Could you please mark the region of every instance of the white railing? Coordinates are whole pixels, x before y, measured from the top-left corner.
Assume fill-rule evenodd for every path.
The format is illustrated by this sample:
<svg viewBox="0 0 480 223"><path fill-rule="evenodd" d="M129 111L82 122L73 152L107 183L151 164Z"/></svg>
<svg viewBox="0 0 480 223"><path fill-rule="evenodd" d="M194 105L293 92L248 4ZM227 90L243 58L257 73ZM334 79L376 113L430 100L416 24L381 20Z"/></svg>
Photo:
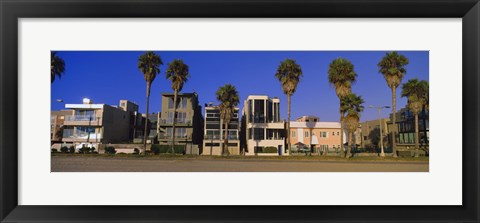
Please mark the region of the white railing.
<svg viewBox="0 0 480 223"><path fill-rule="evenodd" d="M65 119L67 121L96 121L100 118L93 115L69 115L71 116L66 116Z"/></svg>

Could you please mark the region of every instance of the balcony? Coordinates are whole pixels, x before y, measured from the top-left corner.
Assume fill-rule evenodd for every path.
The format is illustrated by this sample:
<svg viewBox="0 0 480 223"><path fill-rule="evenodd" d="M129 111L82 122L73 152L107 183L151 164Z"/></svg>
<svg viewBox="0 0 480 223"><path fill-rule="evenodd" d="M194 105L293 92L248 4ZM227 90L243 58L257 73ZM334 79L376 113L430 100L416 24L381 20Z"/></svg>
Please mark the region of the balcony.
<svg viewBox="0 0 480 223"><path fill-rule="evenodd" d="M204 138L204 140L220 140L220 136L218 135L205 135ZM232 135L231 137L230 135L228 139L231 140L239 140L239 137ZM223 139L225 139L225 136L223 136Z"/></svg>
<svg viewBox="0 0 480 223"><path fill-rule="evenodd" d="M90 140L92 143L92 141L101 140L102 136L100 133L90 133L82 131L76 131L76 132L72 129L65 129L63 132L63 140L66 141L85 141Z"/></svg>
<svg viewBox="0 0 480 223"><path fill-rule="evenodd" d="M188 119L183 119L177 118L176 121L176 125L183 126L188 125L186 126L190 126L192 123L192 121ZM161 125L173 125L173 120L171 119L161 119L160 122Z"/></svg>
<svg viewBox="0 0 480 223"><path fill-rule="evenodd" d="M191 138L191 136L186 134L176 134L175 139L177 141L188 140L186 139L190 140ZM168 139L166 140L170 139L170 140L172 139L172 135L170 134L166 134L162 133L159 135L159 139L161 140L164 139L162 140Z"/></svg>
<svg viewBox="0 0 480 223"><path fill-rule="evenodd" d="M68 115L70 116L65 116L64 125L75 125L94 126L98 126L102 125L101 118L101 117L94 116L88 115Z"/></svg>

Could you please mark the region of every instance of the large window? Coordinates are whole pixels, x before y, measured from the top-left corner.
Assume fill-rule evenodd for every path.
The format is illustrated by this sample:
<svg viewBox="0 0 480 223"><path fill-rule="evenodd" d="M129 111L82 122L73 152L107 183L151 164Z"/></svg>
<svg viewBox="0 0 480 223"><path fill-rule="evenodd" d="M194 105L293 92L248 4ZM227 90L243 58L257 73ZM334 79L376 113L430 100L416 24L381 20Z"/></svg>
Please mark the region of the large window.
<svg viewBox="0 0 480 223"><path fill-rule="evenodd" d="M265 123L265 100L254 100L254 123Z"/></svg>
<svg viewBox="0 0 480 223"><path fill-rule="evenodd" d="M176 128L175 131L175 137L178 138L186 138L186 128ZM170 137L171 137L173 132L173 128L169 127L166 128L167 136Z"/></svg>
<svg viewBox="0 0 480 223"><path fill-rule="evenodd" d="M254 140L264 140L265 138L265 133L263 128L253 128L253 132Z"/></svg>

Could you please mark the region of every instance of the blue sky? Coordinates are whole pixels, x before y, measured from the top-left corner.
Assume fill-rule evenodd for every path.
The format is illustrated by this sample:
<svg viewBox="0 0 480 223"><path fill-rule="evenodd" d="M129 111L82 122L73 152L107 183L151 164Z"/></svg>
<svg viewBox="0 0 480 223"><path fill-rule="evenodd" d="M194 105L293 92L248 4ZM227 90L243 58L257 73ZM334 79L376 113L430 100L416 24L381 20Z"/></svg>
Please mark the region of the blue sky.
<svg viewBox="0 0 480 223"><path fill-rule="evenodd" d="M201 105L210 102L218 103L215 98L215 93L219 86L229 83L235 85L241 97L240 110L246 97L252 94L261 94L280 97L281 103L281 117L287 119L287 108L286 97L283 93L280 84L274 76L277 67L282 60L289 58L296 60L303 70L303 76L292 99L292 119L305 115L312 115L319 116L321 121L339 121L338 111L339 101L335 94L333 86L329 85L327 76L328 66L333 59L340 57L350 60L354 65L358 76L357 81L352 88L353 92L364 97L366 110L362 113L361 121L377 119L377 110L366 108L370 105L391 105L391 91L388 87L383 77L378 71L377 64L386 52L382 51L156 51L161 57L164 63L160 68L161 72L152 84L150 102L150 112L160 112L161 98L161 92L172 92L170 83L165 77L165 71L168 63L174 59L182 59L190 68L191 77L184 86L183 92L197 92ZM138 103L141 112L145 111L145 98L146 84L142 74L137 67L138 57L144 52L138 51L62 51L57 54L65 60L66 70L61 79L57 78L51 86L51 110L58 110L63 109L65 103L81 103L82 99L87 97L98 103L117 105L122 98ZM398 51L410 60L403 83L412 78L417 78L429 81L429 51ZM397 89L397 110L405 106L407 99L400 97L401 89ZM390 111L383 110L383 117L387 117ZM59 103L55 99L62 99L64 103Z"/></svg>

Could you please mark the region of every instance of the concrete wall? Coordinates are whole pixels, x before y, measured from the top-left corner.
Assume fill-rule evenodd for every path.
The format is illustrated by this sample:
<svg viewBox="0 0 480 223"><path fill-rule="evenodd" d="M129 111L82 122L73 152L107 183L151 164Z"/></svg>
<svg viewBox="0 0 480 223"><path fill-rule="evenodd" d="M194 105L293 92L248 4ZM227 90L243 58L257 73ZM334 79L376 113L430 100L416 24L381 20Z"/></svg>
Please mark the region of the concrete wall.
<svg viewBox="0 0 480 223"><path fill-rule="evenodd" d="M103 111L103 122L102 120L103 128L103 135L102 142L107 143L128 142L129 138L130 118L130 114L118 108L110 107L112 106L105 105Z"/></svg>

